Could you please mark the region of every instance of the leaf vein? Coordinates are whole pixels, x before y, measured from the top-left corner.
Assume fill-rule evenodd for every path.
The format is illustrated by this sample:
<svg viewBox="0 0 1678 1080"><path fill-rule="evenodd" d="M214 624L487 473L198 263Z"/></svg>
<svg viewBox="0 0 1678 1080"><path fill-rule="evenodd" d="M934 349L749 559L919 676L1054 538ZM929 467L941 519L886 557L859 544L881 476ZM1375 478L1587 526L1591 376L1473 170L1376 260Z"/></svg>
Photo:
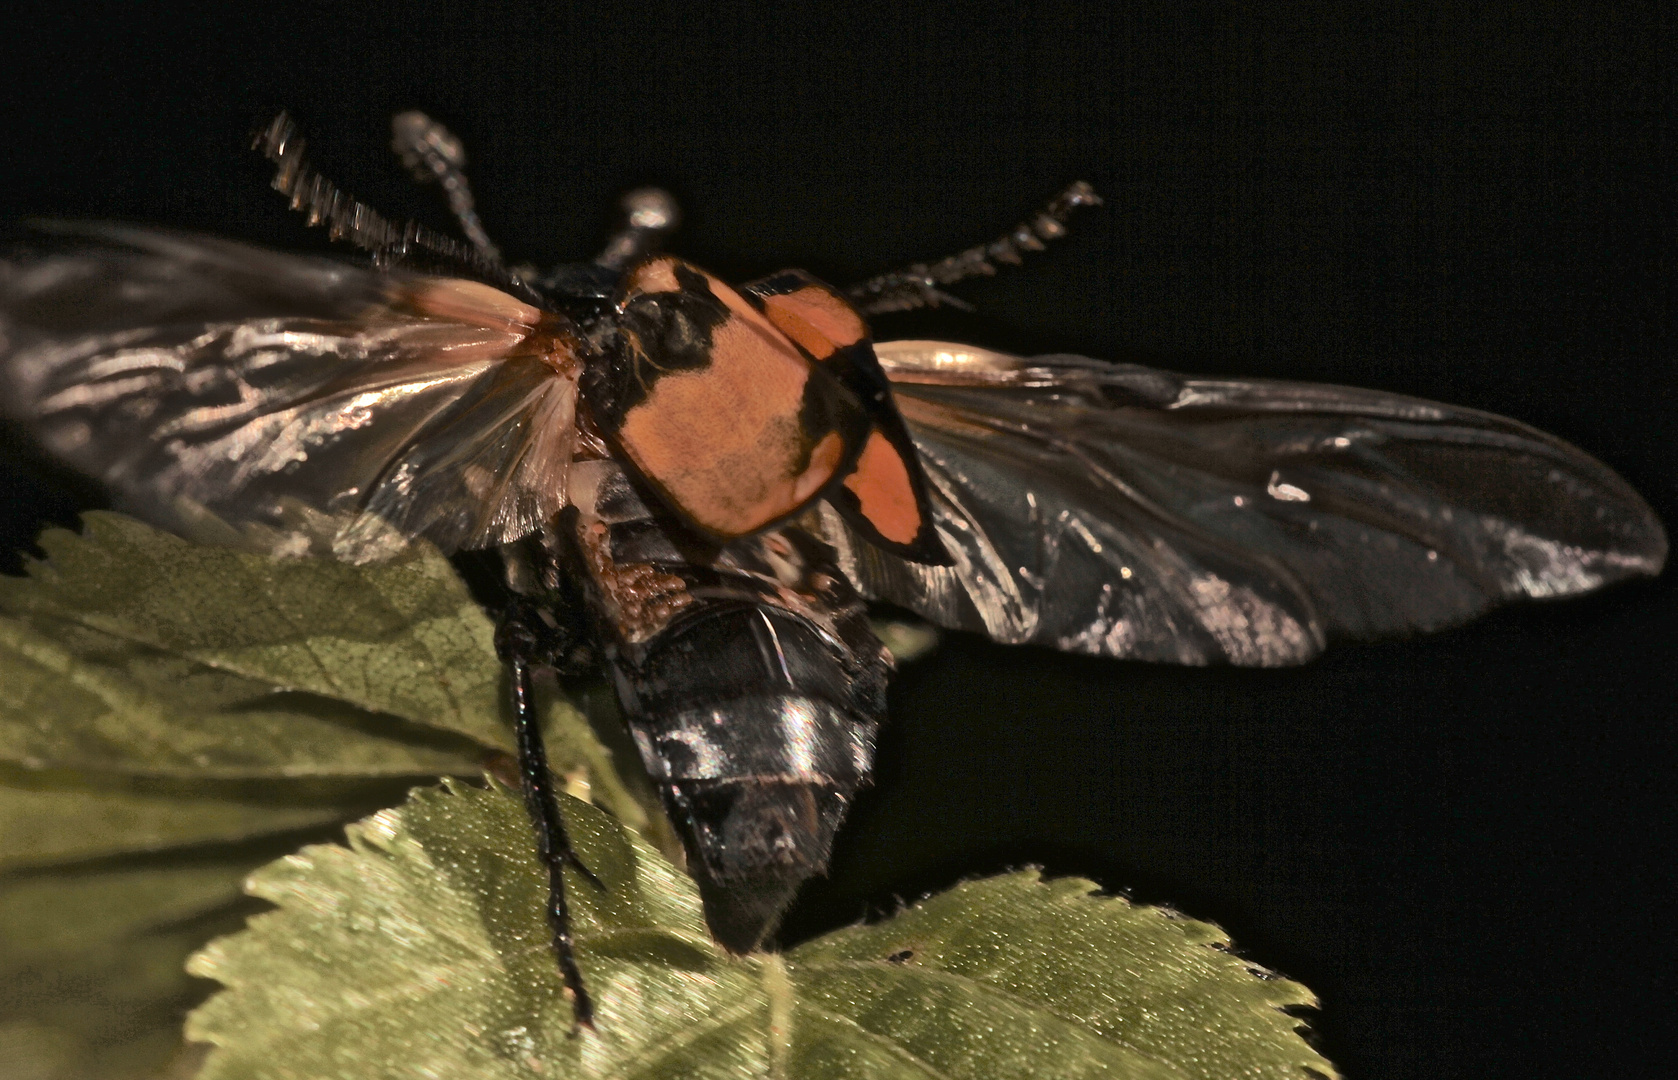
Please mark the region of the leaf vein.
<svg viewBox="0 0 1678 1080"><path fill-rule="evenodd" d="M799 1009L860 1035L870 1041L886 1048L907 1064L920 1070L923 1074L936 1080L954 1080L951 1076L889 1037L865 1028L855 1020L811 1004L806 1001L799 1004Z"/></svg>
<svg viewBox="0 0 1678 1080"><path fill-rule="evenodd" d="M910 981L917 976L924 979L949 983L984 992L995 998L1013 1005L1023 1012L1032 1012L1044 1014L1056 1020L1097 1034L1107 1040L1147 1056L1144 1052L1123 1039L1095 1030L1087 1019L1065 1016L1044 1002L1035 1001L976 977L921 965L900 965L878 960L832 960L820 964L812 963L805 966L812 970L819 970L823 967L850 968L873 971L887 970Z"/></svg>
<svg viewBox="0 0 1678 1080"><path fill-rule="evenodd" d="M629 1079L639 1070L668 1059L679 1051L706 1036L741 1021L761 1007L762 1003L747 999L733 1008L714 1013L685 1027L668 1037L638 1051L628 1060L619 1075Z"/></svg>

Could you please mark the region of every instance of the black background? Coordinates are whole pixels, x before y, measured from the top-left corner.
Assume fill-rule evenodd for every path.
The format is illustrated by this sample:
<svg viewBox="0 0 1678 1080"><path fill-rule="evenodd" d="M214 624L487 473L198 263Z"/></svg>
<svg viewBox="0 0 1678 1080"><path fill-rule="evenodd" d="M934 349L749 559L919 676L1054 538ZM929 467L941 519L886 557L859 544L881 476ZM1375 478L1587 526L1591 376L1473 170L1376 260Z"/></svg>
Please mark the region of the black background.
<svg viewBox="0 0 1678 1080"><path fill-rule="evenodd" d="M311 135L318 164L387 213L447 224L437 194L410 186L386 149L390 113L422 107L464 137L485 224L516 261L586 258L605 235L615 194L638 182L669 186L688 214L676 250L734 280L793 265L838 282L991 238L1073 179L1088 179L1110 202L1030 268L961 289L980 311L884 318L878 336L941 336L1021 351L1072 350L1183 369L1357 383L1509 413L1587 448L1628 476L1669 523L1678 521L1673 465L1675 216L1672 17L1653 4L1592 13L1570 4L1286 8L1035 4L856 8L498 5L494 16L444 2L348 16L318 4L93 7L63 3L12 7L0 49L0 213L129 218L309 250L324 244L286 213L241 141L268 109L290 107ZM878 787L859 805L828 880L810 887L787 924L791 936L812 934L974 874L1034 861L1223 924L1251 958L1308 982L1325 1004L1315 1024L1325 1051L1353 1077L1674 1075L1675 943L1673 589L1670 576L1578 602L1523 606L1425 641L1341 647L1306 669L1269 672L1183 670L1076 659L956 638L898 679ZM6 551L23 546L42 521L72 522L78 496L16 463L1 476Z"/></svg>

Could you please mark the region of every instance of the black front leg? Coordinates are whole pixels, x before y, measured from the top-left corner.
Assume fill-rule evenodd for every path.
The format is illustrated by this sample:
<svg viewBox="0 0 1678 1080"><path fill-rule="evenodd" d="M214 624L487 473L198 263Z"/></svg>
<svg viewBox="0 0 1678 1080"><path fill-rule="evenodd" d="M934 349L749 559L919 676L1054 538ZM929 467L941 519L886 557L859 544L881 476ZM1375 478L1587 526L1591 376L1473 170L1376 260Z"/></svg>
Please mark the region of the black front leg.
<svg viewBox="0 0 1678 1080"><path fill-rule="evenodd" d="M563 871L567 863L597 887L605 887L579 859L572 848L555 797L553 775L549 767L534 699L530 671L532 664L548 662L552 644L544 640L544 623L535 617L527 604L515 602L503 617L496 634L497 651L509 667L513 715L521 784L526 807L536 834L538 855L548 871L549 891L547 914L552 933L552 944L565 986L572 992L575 1023L592 1028L594 1008L575 960Z"/></svg>

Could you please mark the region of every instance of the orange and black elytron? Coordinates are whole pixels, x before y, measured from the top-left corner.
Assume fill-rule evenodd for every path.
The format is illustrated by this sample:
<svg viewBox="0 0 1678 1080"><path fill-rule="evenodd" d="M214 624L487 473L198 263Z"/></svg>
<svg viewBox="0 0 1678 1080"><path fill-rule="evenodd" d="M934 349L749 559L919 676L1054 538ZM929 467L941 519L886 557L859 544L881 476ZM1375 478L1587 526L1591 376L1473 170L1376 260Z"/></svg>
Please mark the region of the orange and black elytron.
<svg viewBox="0 0 1678 1080"><path fill-rule="evenodd" d="M491 551L503 588L497 647L508 665L523 788L548 876L554 949L581 1024L596 1017L571 934L563 868L591 877L570 850L531 705L531 669L603 670L687 852L715 939L740 953L761 946L801 881L823 870L850 800L869 779L892 659L868 627L867 602L889 601L941 626L1095 655L1191 664L1291 665L1310 659L1333 637L1368 637L1451 626L1509 598L1566 596L1660 569L1667 549L1662 525L1625 481L1577 449L1507 418L1386 393L1253 379L1204 379L1073 356L1018 357L945 341L876 342L866 318L954 299L943 288L1042 248L1094 194L1078 184L998 241L840 290L793 270L738 287L658 250L676 220L669 196L647 189L626 197L627 223L598 258L541 274L507 268L474 212L459 142L422 114L396 118L396 149L420 176L441 180L468 242L390 222L313 171L283 114L256 137L292 206L372 255L371 266L279 254L219 240L112 226L52 225L0 267L0 377L4 409L54 453L111 485L121 506L188 535L239 536L270 551L371 561L421 536L448 552Z"/></svg>

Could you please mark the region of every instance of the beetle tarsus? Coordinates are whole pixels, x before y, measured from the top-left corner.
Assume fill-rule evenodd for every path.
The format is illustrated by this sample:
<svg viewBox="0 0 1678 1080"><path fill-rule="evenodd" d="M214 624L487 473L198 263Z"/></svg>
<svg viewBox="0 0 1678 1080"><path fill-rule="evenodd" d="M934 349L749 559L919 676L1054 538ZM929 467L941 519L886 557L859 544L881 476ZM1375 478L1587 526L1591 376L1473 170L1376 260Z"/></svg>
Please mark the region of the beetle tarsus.
<svg viewBox="0 0 1678 1080"><path fill-rule="evenodd" d="M597 889L603 892L607 890L607 885L585 864L580 859L573 851L567 854L566 861L573 869L587 880Z"/></svg>

